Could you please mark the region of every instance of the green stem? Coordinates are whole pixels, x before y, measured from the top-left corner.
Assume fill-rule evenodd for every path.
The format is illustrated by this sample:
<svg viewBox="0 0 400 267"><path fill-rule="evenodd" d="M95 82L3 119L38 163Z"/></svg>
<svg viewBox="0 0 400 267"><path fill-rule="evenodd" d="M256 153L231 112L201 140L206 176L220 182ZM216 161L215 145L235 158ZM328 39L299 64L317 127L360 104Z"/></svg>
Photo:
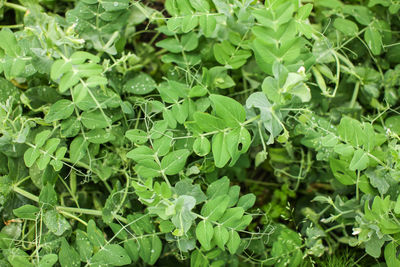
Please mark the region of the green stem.
<svg viewBox="0 0 400 267"><path fill-rule="evenodd" d="M35 202L39 202L39 198L36 196L14 185L13 187L13 191L19 194L24 196L29 199Z"/></svg>
<svg viewBox="0 0 400 267"><path fill-rule="evenodd" d="M355 85L355 86L352 97L349 107L352 108L353 108L357 99L359 91L360 83L358 80Z"/></svg>
<svg viewBox="0 0 400 267"><path fill-rule="evenodd" d="M28 10L26 7L16 4L7 2L6 1L3 5L6 7L8 7L14 9L18 11L25 12Z"/></svg>
<svg viewBox="0 0 400 267"><path fill-rule="evenodd" d="M57 206L54 208L58 211L66 213L79 213L89 215L98 216L102 216L102 212L101 210L97 210L80 208L69 207L61 206ZM19 194L24 196L29 199L36 202L39 202L39 197L36 196L14 185L13 187L13 191ZM127 219L119 215L115 215L114 218L123 222L123 223L127 223ZM75 216L74 215L70 214L67 215L71 217L71 216Z"/></svg>
<svg viewBox="0 0 400 267"><path fill-rule="evenodd" d="M63 211L58 211L65 216L73 219L81 223L86 226L88 225L87 222L84 221L78 217L70 213Z"/></svg>
<svg viewBox="0 0 400 267"><path fill-rule="evenodd" d="M24 24L16 24L14 25L0 25L0 29L5 28L11 29L16 28L20 28L24 27Z"/></svg>

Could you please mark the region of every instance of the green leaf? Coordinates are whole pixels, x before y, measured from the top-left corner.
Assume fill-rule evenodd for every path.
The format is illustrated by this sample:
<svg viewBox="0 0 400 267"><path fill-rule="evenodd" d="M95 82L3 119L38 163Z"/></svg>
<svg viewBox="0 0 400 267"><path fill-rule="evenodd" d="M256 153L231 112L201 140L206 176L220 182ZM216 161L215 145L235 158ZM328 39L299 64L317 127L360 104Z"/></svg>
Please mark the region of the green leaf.
<svg viewBox="0 0 400 267"><path fill-rule="evenodd" d="M93 220L89 220L87 227L87 235L90 242L93 246L100 247L104 246L106 243L106 241L104 236L102 232L97 228L95 223Z"/></svg>
<svg viewBox="0 0 400 267"><path fill-rule="evenodd" d="M197 85L191 88L189 93L189 97L191 97L191 98L204 96L206 95L208 91L206 87L199 85Z"/></svg>
<svg viewBox="0 0 400 267"><path fill-rule="evenodd" d="M198 46L198 38L196 34L197 33L192 32L182 36L181 41L181 46L183 50L188 52L191 51L195 50Z"/></svg>
<svg viewBox="0 0 400 267"><path fill-rule="evenodd" d="M38 267L51 267L55 264L56 264L58 260L58 256L55 254L48 254L44 256L43 256L40 261Z"/></svg>
<svg viewBox="0 0 400 267"><path fill-rule="evenodd" d="M82 64L86 61L89 60L92 62L96 63L100 62L100 58L99 57L85 51L77 51L73 53L70 58L72 64L74 65L78 65Z"/></svg>
<svg viewBox="0 0 400 267"><path fill-rule="evenodd" d="M134 161L139 162L146 160L152 160L154 159L155 151L152 149L146 146L140 146L132 150L126 154L127 157L134 160Z"/></svg>
<svg viewBox="0 0 400 267"><path fill-rule="evenodd" d="M346 19L340 18L336 18L333 24L335 28L345 34L345 35L354 36L358 33L358 28L357 24L352 21Z"/></svg>
<svg viewBox="0 0 400 267"><path fill-rule="evenodd" d="M228 126L232 127L236 127L245 121L246 117L246 113L244 107L238 102L231 98L225 96L212 94L209 98L213 102L216 115L221 118L226 122Z"/></svg>
<svg viewBox="0 0 400 267"><path fill-rule="evenodd" d="M175 202L175 214L172 218L171 220L172 222L175 226L182 234L186 234L189 230L191 226L196 218L196 215L190 211L195 207L196 203L196 199L194 197L186 195L181 195Z"/></svg>
<svg viewBox="0 0 400 267"><path fill-rule="evenodd" d="M33 165L40 155L40 153L39 149L35 149L31 147L27 149L24 154L24 159L25 165L29 168L33 166Z"/></svg>
<svg viewBox="0 0 400 267"><path fill-rule="evenodd" d="M234 230L230 230L228 233L229 235L229 239L226 245L231 255L235 254L239 247L241 242L239 234L235 231Z"/></svg>
<svg viewBox="0 0 400 267"><path fill-rule="evenodd" d="M251 194L248 194L241 196L237 204L238 207L242 207L244 210L248 210L250 208L254 205L256 200L256 196L254 194L250 193Z"/></svg>
<svg viewBox="0 0 400 267"><path fill-rule="evenodd" d="M381 54L382 46L382 36L378 30L379 29L376 29L374 25L370 25L372 26L368 26L366 32L365 30L364 37L365 41L367 44L373 55L379 55Z"/></svg>
<svg viewBox="0 0 400 267"><path fill-rule="evenodd" d="M216 16L214 16L210 14L204 14L199 17L199 24L200 28L204 34L205 37L211 37L213 34L216 28L217 21L215 17Z"/></svg>
<svg viewBox="0 0 400 267"><path fill-rule="evenodd" d="M205 217L206 217L207 220L212 221L216 221L221 218L225 211L228 206L229 202L230 199L228 195L221 195L209 201L202 207L201 211L201 215Z"/></svg>
<svg viewBox="0 0 400 267"><path fill-rule="evenodd" d="M400 260L397 253L397 246L395 242L389 242L385 247L384 252L384 256L386 263L388 267L396 267L400 265Z"/></svg>
<svg viewBox="0 0 400 267"><path fill-rule="evenodd" d="M396 214L400 214L400 195L398 195L394 209L394 211Z"/></svg>
<svg viewBox="0 0 400 267"><path fill-rule="evenodd" d="M88 112L86 111L81 114L81 120L83 125L89 129L105 128L106 127L111 125L111 119L104 114L103 115L100 111L96 110L97 111Z"/></svg>
<svg viewBox="0 0 400 267"><path fill-rule="evenodd" d="M169 52L176 53L180 53L182 50L182 46L179 41L178 39L173 37L174 38L167 38L158 42L157 42L156 46L168 50Z"/></svg>
<svg viewBox="0 0 400 267"><path fill-rule="evenodd" d="M190 151L186 149L182 149L171 152L161 159L161 167L163 172L167 175L174 175L179 173L184 167L187 159L190 154Z"/></svg>
<svg viewBox="0 0 400 267"><path fill-rule="evenodd" d="M132 142L138 144L143 144L147 142L148 138L148 136L146 132L142 130L138 129L134 129L132 130L128 130L125 134L126 137Z"/></svg>
<svg viewBox="0 0 400 267"><path fill-rule="evenodd" d="M228 241L229 239L229 235L228 230L223 226L219 225L214 228L214 239L218 247L223 250L225 249L225 245Z"/></svg>
<svg viewBox="0 0 400 267"><path fill-rule="evenodd" d="M51 159L51 155L54 153L58 146L60 142L60 139L56 138L52 138L48 140L47 141L43 149L45 151L40 157L37 161L37 165L40 170L44 170L50 161Z"/></svg>
<svg viewBox="0 0 400 267"><path fill-rule="evenodd" d="M240 219L243 217L244 213L244 209L241 207L233 207L235 208L231 208L227 209L223 216L217 221L220 223L221 223L221 225L229 228L233 228L237 227L240 223Z"/></svg>
<svg viewBox="0 0 400 267"><path fill-rule="evenodd" d="M47 228L57 236L61 236L64 232L69 230L72 228L71 227L67 220L59 213L55 210L49 210L44 213L43 220Z"/></svg>
<svg viewBox="0 0 400 267"><path fill-rule="evenodd" d="M45 207L45 208L54 207L57 203L57 195L52 185L48 183L42 188L42 189L39 196L39 203Z"/></svg>
<svg viewBox="0 0 400 267"><path fill-rule="evenodd" d="M20 218L25 219L32 220L36 220L37 216L38 211L39 213L39 208L35 206L27 204L28 205L25 205L13 210L14 215Z"/></svg>
<svg viewBox="0 0 400 267"><path fill-rule="evenodd" d="M354 171L350 171L347 163L337 159L331 158L330 161L330 166L333 174L338 181L345 185L351 185L356 183L356 175Z"/></svg>
<svg viewBox="0 0 400 267"><path fill-rule="evenodd" d="M95 129L86 133L86 137L88 142L96 144L102 144L111 141L115 140L115 136L107 129Z"/></svg>
<svg viewBox="0 0 400 267"><path fill-rule="evenodd" d="M52 80L56 80L60 78L63 74L68 72L72 70L72 64L70 61L66 61L63 59L59 59L61 60L57 60L52 64L50 76Z"/></svg>
<svg viewBox="0 0 400 267"><path fill-rule="evenodd" d="M79 255L74 248L69 245L65 238L62 238L61 243L61 248L58 255L60 264L63 267L79 267L81 266L80 261L80 257Z"/></svg>
<svg viewBox="0 0 400 267"><path fill-rule="evenodd" d="M191 196L195 198L197 204L204 202L207 198L201 189L199 184L192 185L192 180L190 179L183 179L176 183L174 189L176 194L180 196L184 195Z"/></svg>
<svg viewBox="0 0 400 267"><path fill-rule="evenodd" d="M369 158L367 154L364 150L360 149L359 149L355 151L355 152L349 166L349 170L353 171L358 170L360 171L365 169L368 167L369 163Z"/></svg>
<svg viewBox="0 0 400 267"><path fill-rule="evenodd" d="M71 116L74 110L74 103L69 100L65 99L63 99L58 101L51 106L48 114L46 114L45 119L46 122L54 122L54 121L66 119Z"/></svg>
<svg viewBox="0 0 400 267"><path fill-rule="evenodd" d="M229 190L229 186L230 182L228 178L225 176L215 181L208 186L207 191L206 193L208 198L211 199L215 198L215 197L228 194Z"/></svg>
<svg viewBox="0 0 400 267"><path fill-rule="evenodd" d="M144 95L149 93L156 89L157 85L153 78L149 75L145 73L141 72L133 78L127 81L124 86L124 91L130 93L132 93L138 95Z"/></svg>
<svg viewBox="0 0 400 267"><path fill-rule="evenodd" d="M93 252L93 248L89 240L87 233L83 231L78 229L76 232L76 247L79 252L81 261L85 262L89 262L87 261L90 260Z"/></svg>
<svg viewBox="0 0 400 267"><path fill-rule="evenodd" d="M190 264L191 267L197 267L210 266L209 263L207 256L203 254L200 250L196 250L191 253Z"/></svg>
<svg viewBox="0 0 400 267"><path fill-rule="evenodd" d="M145 262L150 265L154 265L160 256L162 249L162 243L158 236L156 235L152 235L152 236L145 238L143 238L139 239L139 247L140 245L139 251L139 255L143 260Z"/></svg>
<svg viewBox="0 0 400 267"><path fill-rule="evenodd" d="M211 245L211 241L213 237L214 232L213 227L211 223L205 220L203 220L197 225L196 230L196 236L198 240L202 246L205 250L209 250L212 248Z"/></svg>
<svg viewBox="0 0 400 267"><path fill-rule="evenodd" d="M228 150L227 136L224 132L220 132L213 136L212 141L212 150L215 163L215 166L219 168L223 168L229 160L231 158L230 154Z"/></svg>
<svg viewBox="0 0 400 267"><path fill-rule="evenodd" d="M400 135L400 116L398 115L394 116L392 116L387 118L385 121L385 126L395 133L399 135Z"/></svg>
<svg viewBox="0 0 400 267"><path fill-rule="evenodd" d="M131 263L131 260L124 248L116 244L108 244L103 247L95 254L93 256L90 260L91 264L100 264L98 265L108 264L114 266L123 266L127 265Z"/></svg>
<svg viewBox="0 0 400 267"><path fill-rule="evenodd" d="M79 136L75 138L74 139L71 143L69 152L71 161L74 163L78 162L86 153L87 147L88 149L88 144L82 136Z"/></svg>
<svg viewBox="0 0 400 267"><path fill-rule="evenodd" d="M202 136L197 138L196 139L193 144L193 150L197 155L202 157L208 155L211 149L211 145L210 142L206 137Z"/></svg>
<svg viewBox="0 0 400 267"><path fill-rule="evenodd" d="M51 132L50 130L45 130L39 133L35 136L35 144L38 148L42 147L50 136Z"/></svg>
<svg viewBox="0 0 400 267"><path fill-rule="evenodd" d="M221 119L207 113L197 112L194 115L195 122L202 131L209 132L218 131L224 129L226 126L225 122Z"/></svg>
<svg viewBox="0 0 400 267"><path fill-rule="evenodd" d="M0 48L2 48L7 55L15 57L19 55L21 51L14 34L11 30L7 28L3 28L0 32Z"/></svg>
<svg viewBox="0 0 400 267"><path fill-rule="evenodd" d="M136 241L134 240L126 240L124 243L124 248L127 253L133 262L135 262L138 260L139 256L139 247Z"/></svg>
<svg viewBox="0 0 400 267"><path fill-rule="evenodd" d="M225 40L221 43L217 44L215 44L213 49L214 55L218 63L219 63L225 66L226 68L231 69L237 69L244 65L247 61L247 59L251 56L251 52L249 50L239 49L241 48L236 48L229 43L229 42Z"/></svg>
<svg viewBox="0 0 400 267"><path fill-rule="evenodd" d="M342 118L340 123L337 129L339 135L344 141L348 142L354 146L360 146L364 145L367 141L367 136L366 138L365 132L362 128L361 123L358 121L349 117L346 116Z"/></svg>

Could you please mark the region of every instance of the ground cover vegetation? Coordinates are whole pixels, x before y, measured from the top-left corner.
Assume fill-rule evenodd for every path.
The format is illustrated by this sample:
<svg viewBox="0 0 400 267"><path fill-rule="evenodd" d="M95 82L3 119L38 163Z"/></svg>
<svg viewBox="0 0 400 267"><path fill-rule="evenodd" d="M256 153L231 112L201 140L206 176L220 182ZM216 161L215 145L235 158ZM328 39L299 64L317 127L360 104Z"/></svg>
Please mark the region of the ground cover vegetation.
<svg viewBox="0 0 400 267"><path fill-rule="evenodd" d="M30 0L10 1L0 0L0 265L12 267L137 266L400 266L399 248L400 230L400 119L399 107L400 71L400 0L267 0L263 1L243 0Z"/></svg>

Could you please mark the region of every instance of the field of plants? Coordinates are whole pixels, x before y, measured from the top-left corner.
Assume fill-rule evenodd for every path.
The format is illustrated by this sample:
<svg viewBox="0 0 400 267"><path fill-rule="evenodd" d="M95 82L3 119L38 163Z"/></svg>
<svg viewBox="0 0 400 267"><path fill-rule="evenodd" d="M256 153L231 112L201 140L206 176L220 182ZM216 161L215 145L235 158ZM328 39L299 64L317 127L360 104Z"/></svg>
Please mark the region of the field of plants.
<svg viewBox="0 0 400 267"><path fill-rule="evenodd" d="M0 0L0 267L161 266L221 267L226 266L313 266L348 267L353 266L400 267L400 0L15 0Z"/></svg>

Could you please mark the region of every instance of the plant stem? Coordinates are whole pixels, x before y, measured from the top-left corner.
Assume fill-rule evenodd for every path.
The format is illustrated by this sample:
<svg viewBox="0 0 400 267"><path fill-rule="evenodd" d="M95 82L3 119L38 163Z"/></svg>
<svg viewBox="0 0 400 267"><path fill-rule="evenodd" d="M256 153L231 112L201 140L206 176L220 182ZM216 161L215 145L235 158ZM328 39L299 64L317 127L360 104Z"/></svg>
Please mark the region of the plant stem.
<svg viewBox="0 0 400 267"><path fill-rule="evenodd" d="M60 212L68 213L68 214L66 215L68 216L75 219L75 216L69 213L73 213L78 213L96 216L102 216L102 212L101 210L97 210L80 208L69 207L61 206L56 206L55 209ZM36 202L39 202L39 198L36 196L14 185L12 188L14 192L24 196L29 199ZM123 223L127 223L127 219L119 215L114 215L114 218L123 222Z"/></svg>
<svg viewBox="0 0 400 267"><path fill-rule="evenodd" d="M28 10L26 7L16 4L7 2L6 1L3 5L6 7L8 7L18 11L25 12Z"/></svg>
<svg viewBox="0 0 400 267"><path fill-rule="evenodd" d="M16 28L20 28L24 27L24 24L16 24L14 25L0 25L0 29L5 28L11 29Z"/></svg>
<svg viewBox="0 0 400 267"><path fill-rule="evenodd" d="M360 83L358 80L355 85L355 86L352 97L349 107L352 108L353 108L357 99L360 85Z"/></svg>
<svg viewBox="0 0 400 267"><path fill-rule="evenodd" d="M35 202L39 202L39 198L36 196L14 185L13 187L13 191L31 200Z"/></svg>

